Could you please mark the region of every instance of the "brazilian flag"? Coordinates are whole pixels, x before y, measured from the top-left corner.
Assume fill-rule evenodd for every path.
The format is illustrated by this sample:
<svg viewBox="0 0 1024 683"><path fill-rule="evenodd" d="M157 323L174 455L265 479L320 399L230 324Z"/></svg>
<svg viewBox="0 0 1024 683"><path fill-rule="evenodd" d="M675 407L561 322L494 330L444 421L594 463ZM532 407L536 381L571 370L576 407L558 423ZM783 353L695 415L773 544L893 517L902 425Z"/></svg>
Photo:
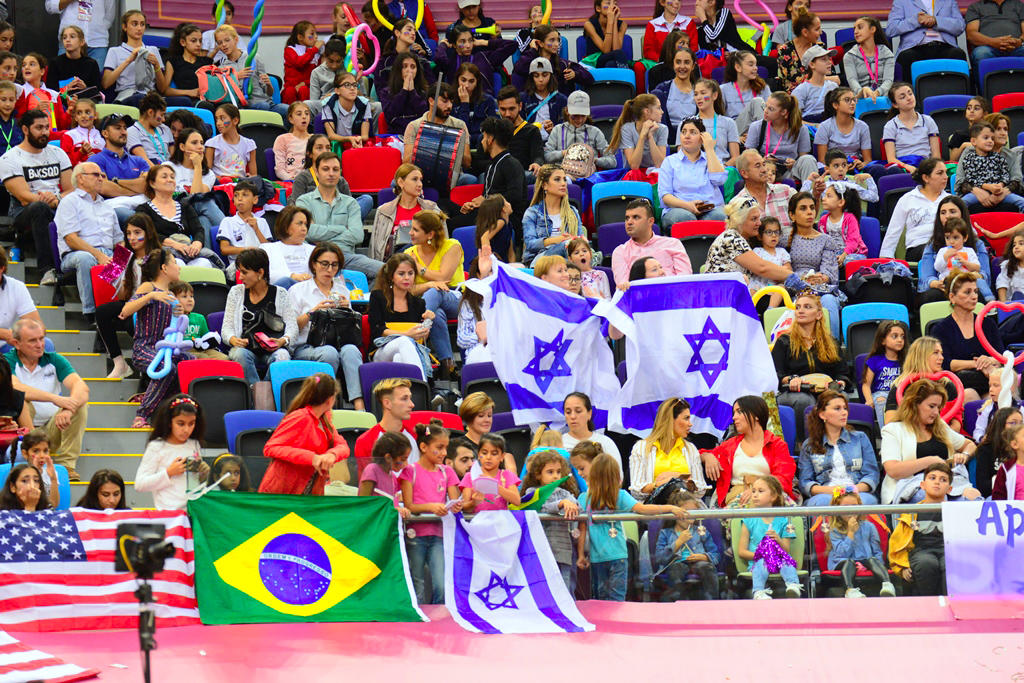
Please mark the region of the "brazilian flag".
<svg viewBox="0 0 1024 683"><path fill-rule="evenodd" d="M398 515L390 499L383 497L319 497L212 491L188 504L194 539L195 582L201 621L205 624L263 623L308 621L327 622L370 621L427 621L417 606L407 568Z"/></svg>

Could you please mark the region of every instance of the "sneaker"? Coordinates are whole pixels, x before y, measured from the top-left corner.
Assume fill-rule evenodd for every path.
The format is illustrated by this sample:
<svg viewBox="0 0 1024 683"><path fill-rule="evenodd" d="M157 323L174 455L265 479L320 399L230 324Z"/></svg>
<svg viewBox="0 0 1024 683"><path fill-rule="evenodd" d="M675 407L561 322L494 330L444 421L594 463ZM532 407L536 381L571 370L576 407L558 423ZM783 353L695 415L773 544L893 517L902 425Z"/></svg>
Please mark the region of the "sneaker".
<svg viewBox="0 0 1024 683"><path fill-rule="evenodd" d="M802 586L797 583L787 583L785 592L788 598L799 598L801 594Z"/></svg>
<svg viewBox="0 0 1024 683"><path fill-rule="evenodd" d="M40 285L45 286L54 286L57 282L57 275L55 269L49 269L42 277L40 281Z"/></svg>
<svg viewBox="0 0 1024 683"><path fill-rule="evenodd" d="M866 597L863 593L859 588L854 587L846 590L845 595L846 598L864 598Z"/></svg>
<svg viewBox="0 0 1024 683"><path fill-rule="evenodd" d="M883 597L895 597L895 589L893 583L889 581L884 581L886 582L882 582L880 591L879 595Z"/></svg>
<svg viewBox="0 0 1024 683"><path fill-rule="evenodd" d="M753 600L771 600L772 598L770 589L764 589L760 590L753 591Z"/></svg>

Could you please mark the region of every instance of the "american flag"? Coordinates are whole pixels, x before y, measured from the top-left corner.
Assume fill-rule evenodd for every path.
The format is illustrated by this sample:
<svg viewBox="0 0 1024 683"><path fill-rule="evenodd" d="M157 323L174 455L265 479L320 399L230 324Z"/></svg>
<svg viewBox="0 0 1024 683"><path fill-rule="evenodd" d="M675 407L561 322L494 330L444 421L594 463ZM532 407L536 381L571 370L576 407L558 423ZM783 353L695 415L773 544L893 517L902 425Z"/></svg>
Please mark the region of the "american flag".
<svg viewBox="0 0 1024 683"><path fill-rule="evenodd" d="M193 625L199 623L194 587L193 539L189 520L184 511L97 511L76 508L71 510L23 511L0 511L0 626L13 631L50 631L136 627L138 618L138 603L133 593L139 584L133 574L114 571L116 528L119 523L163 523L177 551L152 582L157 626Z"/></svg>
<svg viewBox="0 0 1024 683"><path fill-rule="evenodd" d="M66 662L58 658L25 645L6 633L0 631L0 683L20 683L26 681L44 681L48 683L59 683L77 681L99 676L99 669L86 669Z"/></svg>

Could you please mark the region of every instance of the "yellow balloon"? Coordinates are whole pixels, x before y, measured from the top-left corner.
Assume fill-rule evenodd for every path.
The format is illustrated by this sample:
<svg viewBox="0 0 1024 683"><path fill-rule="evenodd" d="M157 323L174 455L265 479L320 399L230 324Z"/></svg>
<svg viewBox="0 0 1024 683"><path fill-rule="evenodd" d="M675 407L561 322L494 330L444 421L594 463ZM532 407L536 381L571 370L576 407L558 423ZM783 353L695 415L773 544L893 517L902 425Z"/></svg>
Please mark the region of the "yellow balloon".
<svg viewBox="0 0 1024 683"><path fill-rule="evenodd" d="M542 24L545 25L549 24L550 18L552 12L553 6L552 0L545 0L544 5L546 5L542 18Z"/></svg>
<svg viewBox="0 0 1024 683"><path fill-rule="evenodd" d="M777 293L782 295L784 306L790 309L795 309L795 306L788 291L783 286L773 285L758 290L752 297L753 303L756 305L759 300L765 296Z"/></svg>
<svg viewBox="0 0 1024 683"><path fill-rule="evenodd" d="M383 17L378 5L384 0L372 0L371 6L378 21L390 31L394 31L394 25L389 22ZM424 13L424 0L418 0L417 5L417 14L414 22L414 26L418 32L422 24Z"/></svg>

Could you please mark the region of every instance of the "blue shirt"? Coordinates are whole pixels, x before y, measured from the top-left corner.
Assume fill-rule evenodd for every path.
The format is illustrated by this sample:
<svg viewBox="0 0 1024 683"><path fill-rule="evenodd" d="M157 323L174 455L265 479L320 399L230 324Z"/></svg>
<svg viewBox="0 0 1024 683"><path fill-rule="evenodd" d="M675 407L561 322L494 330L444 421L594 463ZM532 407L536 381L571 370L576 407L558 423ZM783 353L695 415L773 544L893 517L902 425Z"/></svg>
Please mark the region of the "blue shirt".
<svg viewBox="0 0 1024 683"><path fill-rule="evenodd" d="M605 562L628 558L626 538L620 521L613 522L597 523L590 526L588 530L590 542L590 559L592 563ZM619 489L615 510L594 510L595 513L630 512L638 503L627 491ZM579 504L583 510L587 510L589 506L589 492L580 495Z"/></svg>
<svg viewBox="0 0 1024 683"><path fill-rule="evenodd" d="M690 528L692 538L675 551L674 545L679 535L673 522L668 528L662 528L659 533L656 546L656 563L657 569L666 566L677 554L682 561L694 554L706 554L712 566L718 566L720 559L720 554L714 539L709 532L702 536L698 532L698 525L695 521Z"/></svg>
<svg viewBox="0 0 1024 683"><path fill-rule="evenodd" d="M884 563L877 529L873 523L865 519L861 519L857 530L851 540L846 534L834 530L830 531L830 537L832 548L828 558L828 570L835 570L840 562L845 560L864 561L870 558L874 558Z"/></svg>
<svg viewBox="0 0 1024 683"><path fill-rule="evenodd" d="M762 518L747 518L742 520L742 524L748 528L749 532L749 539L748 550L754 552L762 540L769 530L774 530L780 538L795 538L795 532L787 529L790 524L789 518L785 517L775 517L770 519L770 524L765 522Z"/></svg>
<svg viewBox="0 0 1024 683"><path fill-rule="evenodd" d="M97 163L111 181L118 179L135 179L148 172L149 166L144 159L126 152L120 158L105 147L97 154L92 156L89 161Z"/></svg>
<svg viewBox="0 0 1024 683"><path fill-rule="evenodd" d="M866 434L857 430L844 429L837 443L847 473L854 484L867 483L872 491L877 487L880 478L879 469L874 450ZM824 453L813 453L809 440L805 440L801 446L798 461L798 476L799 486L806 496L810 496L811 487L815 485L828 485L832 477L833 457L833 446L826 441Z"/></svg>
<svg viewBox="0 0 1024 683"><path fill-rule="evenodd" d="M667 157L659 169L658 193L663 206L665 205L664 197L669 194L686 201L706 201L720 207L724 202L720 189L725 183L728 175L726 171L712 173L708 171L706 156L703 149L696 161L691 161L685 152L680 151Z"/></svg>

